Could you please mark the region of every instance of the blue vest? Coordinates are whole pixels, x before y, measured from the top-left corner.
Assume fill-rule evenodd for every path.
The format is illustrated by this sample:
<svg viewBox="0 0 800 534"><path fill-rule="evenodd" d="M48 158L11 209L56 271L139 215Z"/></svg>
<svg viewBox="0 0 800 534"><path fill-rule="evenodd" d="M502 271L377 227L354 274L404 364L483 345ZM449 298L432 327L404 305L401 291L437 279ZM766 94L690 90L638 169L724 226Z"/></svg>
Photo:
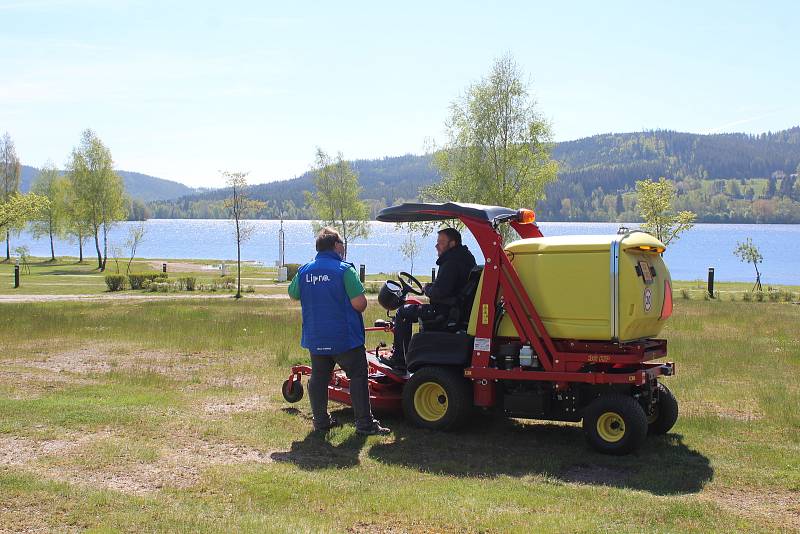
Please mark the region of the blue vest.
<svg viewBox="0 0 800 534"><path fill-rule="evenodd" d="M301 345L315 355L331 355L341 353L365 344L363 316L352 307L344 285L344 273L353 266L342 261L338 254L332 251L326 251L317 253L315 260L298 269L300 298L302 309L302 334Z"/></svg>

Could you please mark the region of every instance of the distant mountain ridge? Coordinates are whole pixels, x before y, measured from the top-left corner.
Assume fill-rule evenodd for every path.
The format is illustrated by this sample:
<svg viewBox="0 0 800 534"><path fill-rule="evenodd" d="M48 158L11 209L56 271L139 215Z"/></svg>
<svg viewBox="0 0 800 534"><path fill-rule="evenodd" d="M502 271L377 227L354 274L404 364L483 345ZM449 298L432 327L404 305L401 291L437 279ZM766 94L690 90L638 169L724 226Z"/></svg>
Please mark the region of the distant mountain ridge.
<svg viewBox="0 0 800 534"><path fill-rule="evenodd" d="M606 220L635 215L629 198L637 180L664 177L682 183L681 194L689 187L698 189L698 182L740 180L741 189L755 188L749 200L761 194L761 182L747 180L768 180L774 173L789 175L795 173L800 161L800 126L785 130L755 135L733 133L705 135L663 130L603 134L555 144L552 155L559 163L559 180L548 186L546 199L537 205L537 211L547 220ZM439 175L431 164L431 155L405 155L372 160L355 160L350 163L359 174L363 198L371 205L373 216L381 207L417 198L420 188L439 180ZM307 218L313 216L305 206L304 192L313 190L313 174L308 172L297 178L251 186L251 197L267 202L267 207L257 215L263 218ZM152 203L150 207L155 217L183 217L212 218L225 216L219 204L229 193L221 189L205 193L187 196L173 201ZM697 211L703 221L740 221L744 216L725 212L726 206L715 206L716 213ZM711 197L727 186L723 182L708 190L708 200L692 200L711 204ZM747 200L746 193L733 191L729 200ZM616 204L612 210L608 203Z"/></svg>
<svg viewBox="0 0 800 534"><path fill-rule="evenodd" d="M175 199L195 193L196 190L181 183L136 172L116 170L117 174L121 175L126 190L131 197L146 202ZM29 191L32 184L39 172L38 168L23 165L21 171L21 191L25 192Z"/></svg>

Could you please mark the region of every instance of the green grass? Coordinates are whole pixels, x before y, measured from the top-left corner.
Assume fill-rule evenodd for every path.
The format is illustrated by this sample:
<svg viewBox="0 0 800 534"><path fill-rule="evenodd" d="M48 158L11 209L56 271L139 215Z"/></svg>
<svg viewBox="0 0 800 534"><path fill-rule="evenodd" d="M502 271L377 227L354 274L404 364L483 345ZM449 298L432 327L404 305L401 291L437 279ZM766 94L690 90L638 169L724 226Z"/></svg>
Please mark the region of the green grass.
<svg viewBox="0 0 800 534"><path fill-rule="evenodd" d="M800 480L800 323L796 304L676 300L676 311L665 331L679 374L665 380L680 401L681 417L669 436L650 439L636 455L616 458L590 452L577 425L477 417L466 430L452 434L422 431L390 416L383 419L394 431L389 437L360 438L354 432L350 410L332 407L346 424L323 437L311 434L307 399L289 407L278 393L292 363L308 361L299 344L299 308L295 302L279 300L197 300L186 301L6 304L0 307L0 460L13 449L22 459L0 464L0 523L16 529L121 531L282 532L286 531L685 532L735 531L768 532L798 528ZM384 315L372 304L366 321ZM368 346L386 336L369 333Z"/></svg>

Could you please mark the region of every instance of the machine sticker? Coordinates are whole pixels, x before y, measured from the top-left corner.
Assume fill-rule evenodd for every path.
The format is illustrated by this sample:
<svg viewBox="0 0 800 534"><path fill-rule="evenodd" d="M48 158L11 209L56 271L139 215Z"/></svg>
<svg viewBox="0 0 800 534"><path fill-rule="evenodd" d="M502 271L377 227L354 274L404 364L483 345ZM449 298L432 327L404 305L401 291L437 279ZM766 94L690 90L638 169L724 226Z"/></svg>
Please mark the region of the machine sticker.
<svg viewBox="0 0 800 534"><path fill-rule="evenodd" d="M649 312L651 310L652 306L652 292L650 288L646 288L644 292L644 308L645 312Z"/></svg>
<svg viewBox="0 0 800 534"><path fill-rule="evenodd" d="M481 321L483 325L487 325L489 321L489 308L488 304L482 304L481 309Z"/></svg>
<svg viewBox="0 0 800 534"><path fill-rule="evenodd" d="M477 336L474 340L474 350L479 351L490 351L491 338L478 338Z"/></svg>

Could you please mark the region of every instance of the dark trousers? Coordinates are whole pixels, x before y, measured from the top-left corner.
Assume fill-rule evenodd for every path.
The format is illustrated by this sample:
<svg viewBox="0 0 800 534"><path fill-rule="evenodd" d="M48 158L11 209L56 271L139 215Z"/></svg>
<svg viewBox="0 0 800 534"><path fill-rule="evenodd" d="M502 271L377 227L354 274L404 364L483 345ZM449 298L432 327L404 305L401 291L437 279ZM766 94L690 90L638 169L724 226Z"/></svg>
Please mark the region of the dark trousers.
<svg viewBox="0 0 800 534"><path fill-rule="evenodd" d="M327 409L328 403L328 387L335 365L338 364L345 372L350 382L350 392L352 405L354 412L356 429L369 429L373 424L373 418L369 401L368 380L368 368L365 347L361 346L345 352L333 355L311 355L312 371L309 383L309 397L315 426L323 427L327 425L330 419Z"/></svg>
<svg viewBox="0 0 800 534"><path fill-rule="evenodd" d="M414 323L421 319L424 320L432 319L444 312L439 305L421 304L423 305L409 304L401 307L395 314L394 327L394 348L392 360L398 364L405 364L405 358L412 335L412 328Z"/></svg>

